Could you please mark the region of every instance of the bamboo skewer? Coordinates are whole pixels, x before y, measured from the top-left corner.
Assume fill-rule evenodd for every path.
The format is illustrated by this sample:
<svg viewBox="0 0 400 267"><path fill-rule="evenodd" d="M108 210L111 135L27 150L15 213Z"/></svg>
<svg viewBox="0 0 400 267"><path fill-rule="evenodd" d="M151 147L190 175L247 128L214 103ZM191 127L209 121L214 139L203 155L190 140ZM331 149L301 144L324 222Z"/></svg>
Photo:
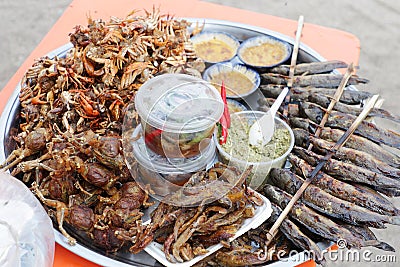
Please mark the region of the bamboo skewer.
<svg viewBox="0 0 400 267"><path fill-rule="evenodd" d="M302 16L299 16L298 25L296 33L295 41L292 54L290 67L289 72L289 79L287 83L287 87L289 88L289 92L286 97L285 99L284 110L283 114L286 118L288 114L288 105L290 101L290 90L293 84L294 78L295 67L296 65L299 48L300 40L302 32L304 21L304 16L300 15Z"/></svg>
<svg viewBox="0 0 400 267"><path fill-rule="evenodd" d="M378 99L379 95L374 95L366 104L363 110L352 124L332 148L330 152L325 155L324 157L312 171L309 176L296 193L282 212L276 221L267 234L266 246L268 246L276 235L281 224L288 214L297 200L299 199L304 191L308 186L314 179L318 173L329 159L335 154L337 150L341 148L354 132L360 123L365 119L368 114L374 107Z"/></svg>
<svg viewBox="0 0 400 267"><path fill-rule="evenodd" d="M340 99L343 93L345 87L348 81L352 75L354 71L354 67L352 62L348 67L346 72L343 77L341 82L330 103L316 131L315 136L318 137L321 133L322 129L327 121L329 116L335 105ZM307 150L311 150L314 144L310 144Z"/></svg>

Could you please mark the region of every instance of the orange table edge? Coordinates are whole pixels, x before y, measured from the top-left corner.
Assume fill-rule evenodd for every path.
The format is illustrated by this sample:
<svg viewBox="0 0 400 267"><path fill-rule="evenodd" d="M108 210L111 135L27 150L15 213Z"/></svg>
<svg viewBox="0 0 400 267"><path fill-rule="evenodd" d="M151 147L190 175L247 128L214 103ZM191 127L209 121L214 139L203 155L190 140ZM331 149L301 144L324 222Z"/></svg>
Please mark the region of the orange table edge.
<svg viewBox="0 0 400 267"><path fill-rule="evenodd" d="M34 60L69 42L68 34L72 32L75 25L87 25L87 18L109 20L110 16L123 17L131 10L139 10L139 12L150 10L154 7L159 8L163 14L169 14L179 17L185 17L202 18L223 20L247 24L268 29L294 38L297 27L297 21L235 8L193 0L160 0L142 1L116 0L112 1L102 0L73 0L59 19L36 48L32 52L5 86L0 93L0 113L2 112L10 96L15 89L27 69L33 64ZM350 33L305 22L302 34L301 42L314 50L328 60L341 60L347 63L358 64L360 49L360 43L357 37ZM54 267L83 267L100 266L72 253L56 243ZM313 261L308 261L298 266L307 267L316 266Z"/></svg>

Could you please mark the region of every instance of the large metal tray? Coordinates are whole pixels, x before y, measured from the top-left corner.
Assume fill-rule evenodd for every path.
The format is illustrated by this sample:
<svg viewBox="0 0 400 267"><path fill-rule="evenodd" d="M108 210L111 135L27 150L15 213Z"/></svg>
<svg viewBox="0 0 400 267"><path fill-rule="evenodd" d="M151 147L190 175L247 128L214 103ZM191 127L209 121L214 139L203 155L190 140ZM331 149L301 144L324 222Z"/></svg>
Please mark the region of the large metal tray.
<svg viewBox="0 0 400 267"><path fill-rule="evenodd" d="M120 251L116 253L106 253L93 245L92 242L79 233L75 236L78 242L75 246L70 246L66 241L62 234L56 229L54 229L56 242L68 250L88 260L103 266L162 266L153 258L145 252L134 255L126 251ZM205 30L209 30L226 32L232 34L241 41L259 35L269 35L288 42L293 45L295 39L267 29L244 24L218 20L201 19L193 18L186 18L187 21L194 22L205 23ZM0 150L0 162L3 162L13 149L13 145L9 137L18 129L20 104L19 103L18 96L20 89L20 85L18 85L10 97L0 118L0 146L4 148ZM315 51L306 45L301 43L298 58L298 62L308 62L325 61L325 59ZM67 44L47 54L51 58L56 57L64 57L73 44ZM277 262L271 265L278 266L290 266L295 263L288 261L284 263ZM295 264L297 264L307 259L299 254Z"/></svg>

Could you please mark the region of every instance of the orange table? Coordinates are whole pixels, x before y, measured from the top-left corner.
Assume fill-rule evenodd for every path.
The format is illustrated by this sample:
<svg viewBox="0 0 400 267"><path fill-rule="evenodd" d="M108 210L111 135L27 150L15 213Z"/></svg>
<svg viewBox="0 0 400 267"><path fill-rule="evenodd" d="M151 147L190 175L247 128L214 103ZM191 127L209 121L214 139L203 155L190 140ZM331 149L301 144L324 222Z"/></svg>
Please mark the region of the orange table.
<svg viewBox="0 0 400 267"><path fill-rule="evenodd" d="M124 17L131 10L150 10L154 7L160 7L162 13L168 13L180 17L206 18L232 21L267 28L294 38L297 25L297 21L277 17L199 1L193 0L158 0L142 1L116 0L112 1L100 0L73 0L64 13L7 84L0 93L0 114L3 110L6 102L22 77L25 71L33 64L34 60L61 46L69 41L68 34L73 31L74 25L86 25L88 15L94 19L101 18L107 21L111 16ZM342 60L348 63L352 62L357 65L359 57L360 47L359 40L352 34L338 30L305 23L301 42L312 48L328 60L333 59ZM99 266L70 252L57 244L55 255L54 266L61 267L81 267ZM301 266L316 266L313 262L309 261Z"/></svg>

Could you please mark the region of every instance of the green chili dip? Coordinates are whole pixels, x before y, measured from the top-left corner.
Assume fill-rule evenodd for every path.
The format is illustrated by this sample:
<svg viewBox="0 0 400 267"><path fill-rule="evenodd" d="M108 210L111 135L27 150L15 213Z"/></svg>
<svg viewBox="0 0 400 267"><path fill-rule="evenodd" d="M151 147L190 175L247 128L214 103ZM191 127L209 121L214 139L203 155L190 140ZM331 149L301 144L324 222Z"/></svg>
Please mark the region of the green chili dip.
<svg viewBox="0 0 400 267"><path fill-rule="evenodd" d="M247 117L232 116L231 121L231 126L228 131L228 135L227 142L222 145L223 150L235 158L250 162L266 162L280 157L289 149L290 143L290 134L287 128L280 124L275 124L275 132L270 142L264 146L260 147L252 146L249 142L249 132L252 122L249 122Z"/></svg>

